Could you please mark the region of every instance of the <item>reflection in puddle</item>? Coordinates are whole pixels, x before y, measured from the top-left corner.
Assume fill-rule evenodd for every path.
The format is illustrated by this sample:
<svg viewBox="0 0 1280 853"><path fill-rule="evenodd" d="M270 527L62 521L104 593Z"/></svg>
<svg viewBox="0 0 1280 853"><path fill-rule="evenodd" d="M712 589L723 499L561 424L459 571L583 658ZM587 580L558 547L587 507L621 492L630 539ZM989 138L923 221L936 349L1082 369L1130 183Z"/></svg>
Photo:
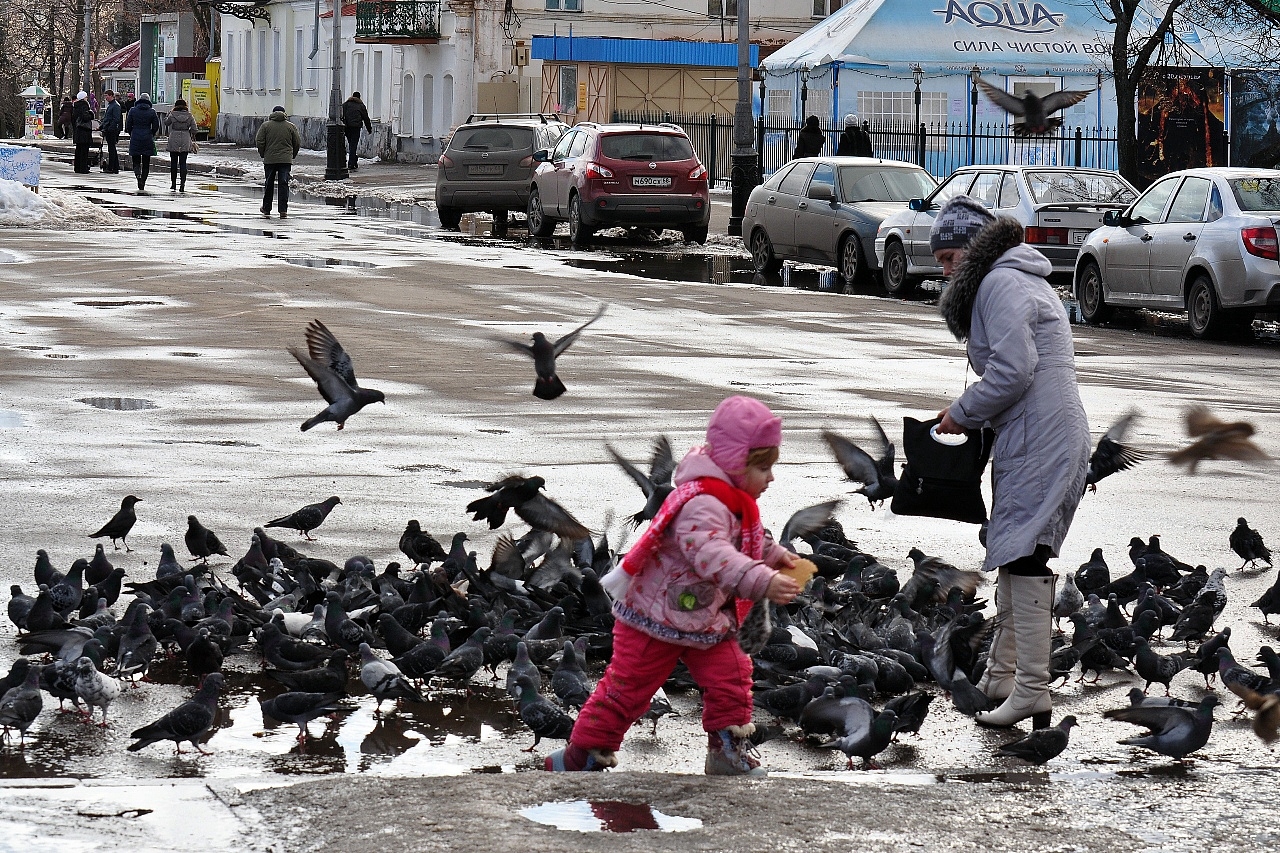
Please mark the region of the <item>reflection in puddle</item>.
<svg viewBox="0 0 1280 853"><path fill-rule="evenodd" d="M136 398L104 397L91 397L87 398L79 398L78 401L99 409L118 411L134 411L160 408L157 404L149 400Z"/></svg>
<svg viewBox="0 0 1280 853"><path fill-rule="evenodd" d="M264 255L265 258L281 260L291 264L316 268L337 267L347 266L347 267L370 268L377 266L370 262L331 258L322 258L299 256Z"/></svg>
<svg viewBox="0 0 1280 853"><path fill-rule="evenodd" d="M25 426L25 422L21 413L10 411L0 411L0 429L7 428L17 428Z"/></svg>
<svg viewBox="0 0 1280 853"><path fill-rule="evenodd" d="M107 309L134 306L164 305L165 303L161 301L149 300L114 300L110 301L102 300L79 300L72 303L78 305L103 309Z"/></svg>
<svg viewBox="0 0 1280 853"><path fill-rule="evenodd" d="M702 820L667 815L646 804L636 804L617 801L579 801L548 802L520 810L519 814L527 819L562 830L585 832L606 832L627 833L642 830L656 830L664 832L681 832L701 828Z"/></svg>
<svg viewBox="0 0 1280 853"><path fill-rule="evenodd" d="M44 353L44 357L48 358L59 359L72 359L76 357L76 356L70 354L52 353Z"/></svg>
<svg viewBox="0 0 1280 853"><path fill-rule="evenodd" d="M626 253L615 259L569 259L564 262L569 266L600 271L615 272L667 281L685 281L717 284L734 283L753 283L755 271L749 259L727 255L716 255L644 253Z"/></svg>

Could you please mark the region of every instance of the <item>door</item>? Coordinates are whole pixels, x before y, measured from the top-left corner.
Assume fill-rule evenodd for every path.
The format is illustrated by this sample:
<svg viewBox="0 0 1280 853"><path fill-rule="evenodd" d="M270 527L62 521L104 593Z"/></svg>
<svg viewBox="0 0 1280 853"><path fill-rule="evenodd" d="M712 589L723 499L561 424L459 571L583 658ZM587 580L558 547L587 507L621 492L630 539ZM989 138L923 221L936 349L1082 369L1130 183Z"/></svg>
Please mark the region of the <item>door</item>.
<svg viewBox="0 0 1280 853"><path fill-rule="evenodd" d="M815 168L804 197L797 200L794 229L798 257L802 260L836 263L836 239L843 221L840 216L838 206L824 199L809 198L808 194L816 186L827 186L831 191L833 198L837 197L834 166L822 162Z"/></svg>
<svg viewBox="0 0 1280 853"><path fill-rule="evenodd" d="M569 155L570 149L576 139L585 135L581 130L571 130L562 137L552 152L550 163L542 166L538 173L538 186L544 211L548 214L556 215L560 213L560 197L567 197L567 185L569 177Z"/></svg>
<svg viewBox="0 0 1280 853"><path fill-rule="evenodd" d="M950 198L963 193L967 193L975 178L977 173L972 171L955 172L940 185L926 201L926 209L914 213L914 217L909 227L904 229L905 248L912 267L939 268L929 247L929 233L938 211Z"/></svg>
<svg viewBox="0 0 1280 853"><path fill-rule="evenodd" d="M1158 182L1150 187L1128 212L1132 224L1116 229L1108 238L1103 279L1107 289L1118 298L1140 302L1149 302L1153 293L1149 278L1150 245L1154 240L1153 230L1163 217L1163 210L1181 178L1171 177Z"/></svg>
<svg viewBox="0 0 1280 853"><path fill-rule="evenodd" d="M1007 163L1014 165L1058 166L1061 162L1061 145L1057 137L1057 132L1052 132L1042 136L1011 137ZM1027 77L1015 78L1009 80L1009 93L1020 99L1029 91L1042 98L1062 88L1061 78ZM1010 115L1010 123L1015 119Z"/></svg>
<svg viewBox="0 0 1280 853"><path fill-rule="evenodd" d="M587 106L587 120L602 123L610 121L608 87L607 83L609 66L605 65L591 65L587 67L588 75Z"/></svg>
<svg viewBox="0 0 1280 853"><path fill-rule="evenodd" d="M797 254L795 235L795 216L814 170L814 163L800 163L791 169L775 191L767 194L760 205L761 214L758 218L763 224L776 253L779 257L795 258Z"/></svg>
<svg viewBox="0 0 1280 853"><path fill-rule="evenodd" d="M1207 178L1187 177L1175 194L1163 222L1148 229L1154 238L1150 243L1150 277L1154 300L1180 306L1183 302L1182 290L1183 274L1189 259L1193 253L1204 225L1204 216L1212 184Z"/></svg>
<svg viewBox="0 0 1280 853"><path fill-rule="evenodd" d="M556 205L560 215L567 214L570 195L576 186L585 164L584 155L589 139L588 132L580 130L574 133L565 158L557 163Z"/></svg>

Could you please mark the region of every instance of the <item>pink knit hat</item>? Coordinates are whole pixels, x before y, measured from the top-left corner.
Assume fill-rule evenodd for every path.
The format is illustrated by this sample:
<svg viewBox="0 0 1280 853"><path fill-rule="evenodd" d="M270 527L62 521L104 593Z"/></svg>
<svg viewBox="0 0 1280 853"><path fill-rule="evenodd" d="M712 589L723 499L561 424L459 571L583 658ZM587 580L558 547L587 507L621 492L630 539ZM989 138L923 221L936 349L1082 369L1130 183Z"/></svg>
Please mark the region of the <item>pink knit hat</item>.
<svg viewBox="0 0 1280 853"><path fill-rule="evenodd" d="M725 472L731 474L741 474L746 468L746 461L751 449L781 446L781 418L775 416L767 406L755 399L743 396L731 396L720 403L711 416L706 433L707 451L713 462Z"/></svg>

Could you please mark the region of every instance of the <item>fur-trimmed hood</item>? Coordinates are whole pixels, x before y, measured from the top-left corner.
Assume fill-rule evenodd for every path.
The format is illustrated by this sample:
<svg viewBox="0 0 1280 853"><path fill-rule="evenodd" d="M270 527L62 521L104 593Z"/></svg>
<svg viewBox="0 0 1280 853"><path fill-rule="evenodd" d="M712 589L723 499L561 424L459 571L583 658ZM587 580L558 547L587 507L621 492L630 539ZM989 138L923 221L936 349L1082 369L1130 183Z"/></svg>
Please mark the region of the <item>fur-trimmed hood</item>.
<svg viewBox="0 0 1280 853"><path fill-rule="evenodd" d="M970 332L973 306L979 288L987 274L996 265L1013 268L1037 277L1047 277L1052 270L1052 265L1041 253L1024 244L1024 228L1018 221L1009 217L1000 217L982 228L970 243L964 258L956 268L939 301L939 311L953 335L960 341L968 340ZM1010 257L1002 259L1008 252Z"/></svg>

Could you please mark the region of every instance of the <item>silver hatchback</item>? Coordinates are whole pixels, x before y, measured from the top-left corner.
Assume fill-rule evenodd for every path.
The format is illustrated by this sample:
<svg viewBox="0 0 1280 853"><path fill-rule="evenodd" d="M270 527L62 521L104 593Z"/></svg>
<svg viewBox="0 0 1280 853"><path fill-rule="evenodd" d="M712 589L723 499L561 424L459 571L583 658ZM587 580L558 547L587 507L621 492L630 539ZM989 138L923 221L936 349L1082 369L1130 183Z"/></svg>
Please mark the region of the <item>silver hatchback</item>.
<svg viewBox="0 0 1280 853"><path fill-rule="evenodd" d="M1096 323L1105 320L1114 308L1149 308L1187 312L1191 334L1198 338L1219 337L1248 327L1257 312L1280 312L1280 241L1276 235L1280 216L1280 170L1214 167L1174 172L1156 181L1127 209L1106 216L1103 226L1092 233L1081 248L1075 272L1075 290L1085 322Z"/></svg>

